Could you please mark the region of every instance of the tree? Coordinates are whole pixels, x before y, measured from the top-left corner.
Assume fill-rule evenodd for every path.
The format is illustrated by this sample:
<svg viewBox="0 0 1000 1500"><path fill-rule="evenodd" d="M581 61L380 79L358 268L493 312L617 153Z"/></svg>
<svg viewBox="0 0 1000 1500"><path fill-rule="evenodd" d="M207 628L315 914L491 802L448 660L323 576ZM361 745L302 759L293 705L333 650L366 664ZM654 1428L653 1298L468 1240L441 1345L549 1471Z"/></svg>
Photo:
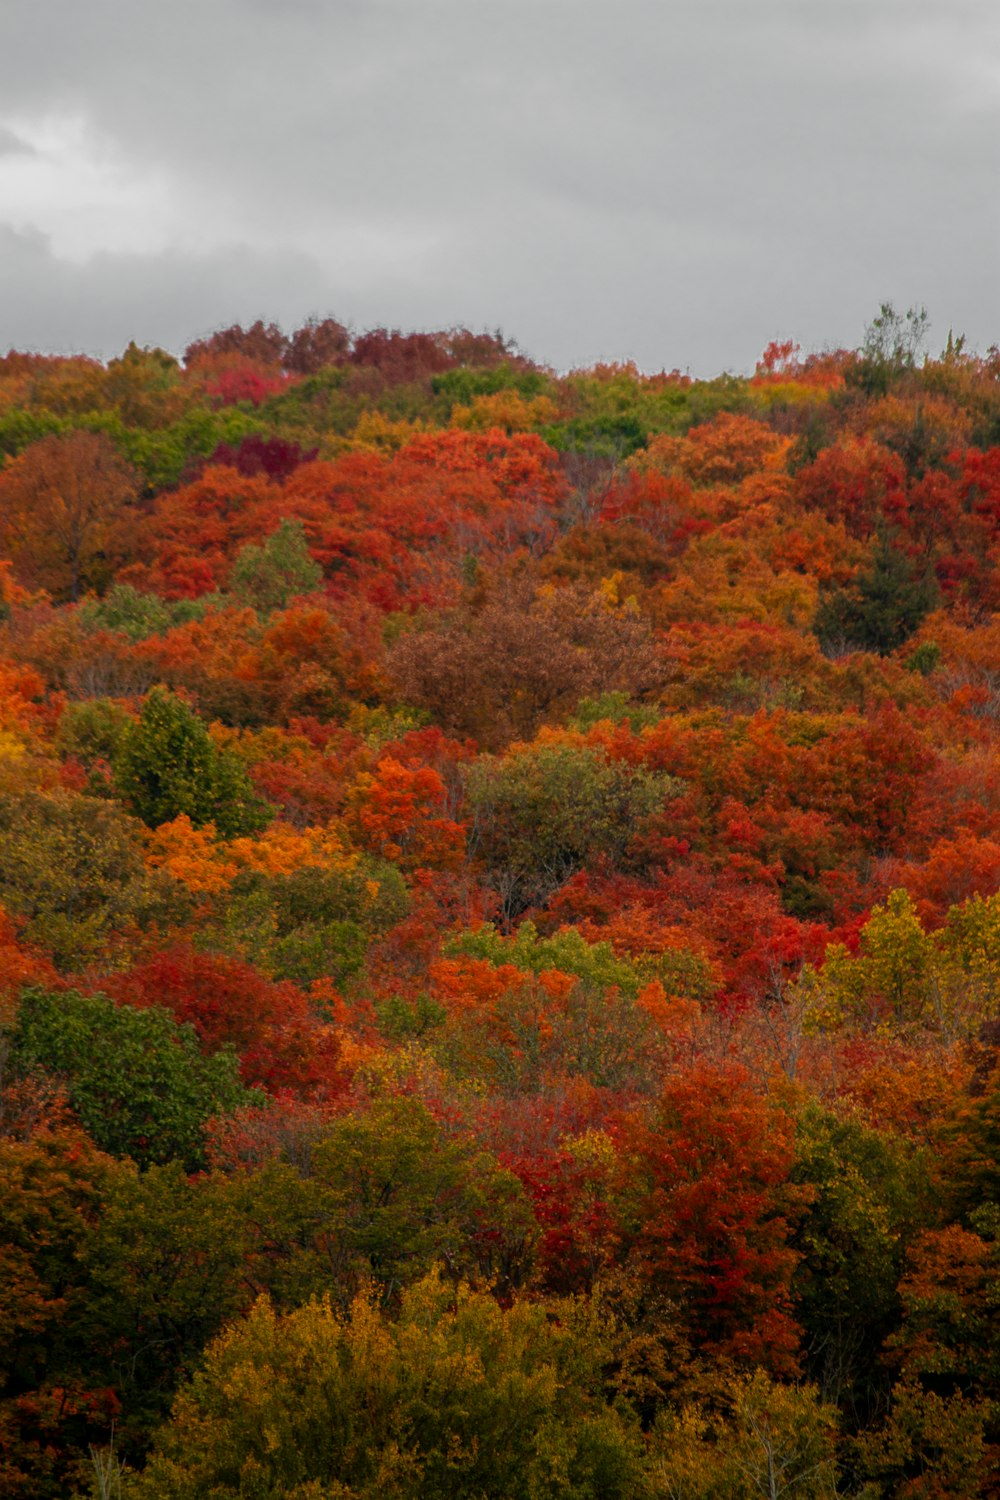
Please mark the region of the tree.
<svg viewBox="0 0 1000 1500"><path fill-rule="evenodd" d="M139 718L125 735L115 770L116 785L138 815L151 828L185 813L196 827L211 822L220 834L228 837L260 831L270 819L271 808L257 796L240 761L229 751L216 749L203 722L180 697L159 686L148 695Z"/></svg>
<svg viewBox="0 0 1000 1500"><path fill-rule="evenodd" d="M386 1096L375 1101L370 1109L327 1122L311 1145L306 1166L298 1172L285 1162L272 1162L244 1183L243 1210L261 1231L250 1269L258 1287L290 1306L329 1289L345 1299L369 1283L388 1304L397 1302L401 1290L426 1274L437 1260L446 1263L454 1274L494 1276L508 1288L523 1280L529 1269L535 1234L534 1220L517 1178L472 1140L437 1123L426 1106L414 1098Z"/></svg>
<svg viewBox="0 0 1000 1500"><path fill-rule="evenodd" d="M847 437L823 449L812 462L797 471L792 492L808 509L818 511L831 523L841 522L851 537L867 539L881 525L901 524L906 518L906 473L904 464L897 454L867 436L859 438Z"/></svg>
<svg viewBox="0 0 1000 1500"><path fill-rule="evenodd" d="M119 1405L105 1378L93 1369L89 1309L94 1287L86 1266L87 1252L111 1191L126 1169L97 1150L80 1130L64 1128L40 1129L29 1141L0 1140L0 1493L8 1500L50 1500L70 1492L89 1443L101 1438Z"/></svg>
<svg viewBox="0 0 1000 1500"><path fill-rule="evenodd" d="M798 1255L789 1242L791 1227L810 1197L809 1190L790 1183L794 1154L794 1124L784 1107L754 1090L746 1071L733 1064L715 1065L703 1062L668 1080L650 1119L634 1121L623 1138L624 1157L633 1152L638 1166L631 1241L645 1277L685 1309L695 1335L714 1353L750 1364L765 1364L777 1373L795 1372L800 1331L793 1319L790 1286Z"/></svg>
<svg viewBox="0 0 1000 1500"><path fill-rule="evenodd" d="M470 813L469 852L483 862L487 881L499 896L504 920L511 921L530 906L542 903L571 877L597 860L619 865L633 841L676 791L673 778L608 759L601 749L587 746L547 744L517 749L504 759L482 756L468 768L467 793Z"/></svg>
<svg viewBox="0 0 1000 1500"><path fill-rule="evenodd" d="M289 873L269 876L248 873L237 878L221 905L220 928L213 936L225 947L249 959L270 976L304 985L328 977L341 985L361 969L371 933L386 930L407 915L408 897L403 878L391 864L345 862L340 868L321 865L313 858Z"/></svg>
<svg viewBox="0 0 1000 1500"><path fill-rule="evenodd" d="M880 526L877 542L868 567L857 576L850 588L834 588L822 594L812 629L825 648L834 650L855 649L875 651L884 655L896 650L914 633L937 601L938 593L934 580L893 543L886 529Z"/></svg>
<svg viewBox="0 0 1000 1500"><path fill-rule="evenodd" d="M179 1025L166 1010L119 1007L103 995L84 995L74 991L53 992L32 986L23 992L14 1022L12 1061L22 1075L41 1070L65 1079L69 1101L83 1125L100 1149L116 1156L130 1156L141 1165L178 1159L192 1172L204 1164L205 1127L211 1116L228 1113L261 1098L239 1084L237 1057L228 1048L203 1057L192 1026Z"/></svg>
<svg viewBox="0 0 1000 1500"><path fill-rule="evenodd" d="M0 901L11 915L24 920L24 939L50 953L58 969L77 970L90 963L111 963L127 943L130 929L147 927L184 915L188 904L182 888L168 877L145 869L141 825L107 800L58 791L0 795Z"/></svg>
<svg viewBox="0 0 1000 1500"><path fill-rule="evenodd" d="M346 1083L340 1068L340 1038L331 1026L321 1024L311 1009L305 993L291 984L272 982L250 965L225 955L200 952L185 944L174 944L168 951L152 955L123 973L109 975L105 987L117 1001L139 1008L157 1006L169 1010L179 1022L192 1024L204 1052L211 1054L228 1045L239 1054L241 1076L247 1084L314 1097L317 1092L337 1096Z"/></svg>
<svg viewBox="0 0 1000 1500"><path fill-rule="evenodd" d="M794 1500L838 1500L836 1449L838 1414L834 1406L821 1404L816 1386L784 1386L770 1379L763 1370L725 1382L721 1395L721 1414L697 1405L684 1405L678 1412L664 1411L652 1431L653 1469L668 1500Z"/></svg>
<svg viewBox="0 0 1000 1500"><path fill-rule="evenodd" d="M109 438L99 433L76 431L47 437L30 446L0 476L0 539L24 581L46 589L57 598L75 601L86 588L102 590L110 580L123 539L121 529L128 507L138 494L137 476L119 455Z"/></svg>
<svg viewBox="0 0 1000 1500"><path fill-rule="evenodd" d="M349 791L346 822L349 833L357 845L406 869L460 867L465 854L465 827L447 816L447 787L436 768L423 764L407 765L385 753L371 773L360 772Z"/></svg>
<svg viewBox="0 0 1000 1500"><path fill-rule="evenodd" d="M912 306L904 313L898 313L891 302L881 303L879 313L866 328L863 344L855 363L847 367L846 380L860 387L867 395L884 395L899 377L915 369L918 356L924 346L929 322L925 307Z"/></svg>
<svg viewBox="0 0 1000 1500"><path fill-rule="evenodd" d="M522 583L497 593L479 608L465 607L434 627L406 632L389 652L387 665L404 701L428 708L447 733L475 737L484 748L497 749L515 739L528 739L540 725L563 721L584 696L619 689L641 697L652 690L663 677L648 623L627 607L615 607L602 593L577 584L541 595Z"/></svg>
<svg viewBox="0 0 1000 1500"><path fill-rule="evenodd" d="M259 319L247 329L238 324L217 331L202 339L192 342L184 351L183 360L189 370L207 361L210 365L218 356L238 356L265 365L280 365L288 349L288 339L275 323L266 324Z"/></svg>
<svg viewBox="0 0 1000 1500"><path fill-rule="evenodd" d="M330 317L321 320L311 319L294 331L289 340L283 356L284 368L293 373L306 376L315 374L321 370L346 363L350 353L351 339L347 328L336 320Z"/></svg>
<svg viewBox="0 0 1000 1500"><path fill-rule="evenodd" d="M884 1391L879 1351L899 1315L897 1287L908 1237L919 1220L922 1196L928 1189L924 1163L894 1135L869 1128L856 1119L837 1117L810 1103L800 1118L794 1179L812 1190L812 1202L796 1227L791 1241L801 1256L793 1281L797 1313L804 1327L804 1348L809 1374L818 1381L824 1397L852 1411L862 1420L877 1408Z"/></svg>
<svg viewBox="0 0 1000 1500"><path fill-rule="evenodd" d="M114 1388L123 1407L117 1433L130 1457L146 1448L152 1427L164 1417L179 1380L192 1373L208 1340L227 1322L248 1311L254 1295L244 1274L252 1230L232 1181L217 1173L189 1176L177 1161L162 1165L150 1164L141 1172L123 1163L105 1194L102 1215L77 1255L89 1294L80 1311L81 1332L90 1339L89 1368L94 1378Z"/></svg>
<svg viewBox="0 0 1000 1500"><path fill-rule="evenodd" d="M252 1493L261 1500L319 1500L320 1495L413 1500L432 1495L442 1500L519 1500L529 1495L578 1500L624 1500L644 1494L638 1434L601 1397L601 1361L608 1355L609 1333L587 1309L568 1302L548 1308L519 1301L503 1310L489 1295L430 1276L406 1294L398 1321L390 1323L363 1292L343 1316L327 1301L313 1302L281 1318L262 1300L247 1319L211 1344L204 1367L177 1398L170 1423L161 1432L146 1472L126 1486L132 1500L194 1500L209 1494L221 1500Z"/></svg>
<svg viewBox="0 0 1000 1500"><path fill-rule="evenodd" d="M313 593L322 581L322 570L313 560L309 552L302 522L285 520L263 544L246 543L237 555L230 578L230 590L241 603L250 605L263 615L285 608L293 597Z"/></svg>

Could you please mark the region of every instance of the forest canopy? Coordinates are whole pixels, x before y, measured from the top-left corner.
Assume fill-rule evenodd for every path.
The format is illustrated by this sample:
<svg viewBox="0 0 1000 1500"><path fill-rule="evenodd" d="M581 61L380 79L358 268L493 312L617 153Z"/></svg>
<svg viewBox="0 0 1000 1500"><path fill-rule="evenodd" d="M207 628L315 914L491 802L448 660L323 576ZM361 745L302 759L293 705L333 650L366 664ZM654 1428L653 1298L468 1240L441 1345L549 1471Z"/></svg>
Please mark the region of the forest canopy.
<svg viewBox="0 0 1000 1500"><path fill-rule="evenodd" d="M8 352L0 371L0 1500L556 1496L642 1500L1000 1496L1000 475L1000 351L927 350L927 315L883 305L855 348L812 354L776 341L749 375L702 380L620 364L556 373L499 333L354 331L334 318L221 329L174 355L132 344L115 360Z"/></svg>

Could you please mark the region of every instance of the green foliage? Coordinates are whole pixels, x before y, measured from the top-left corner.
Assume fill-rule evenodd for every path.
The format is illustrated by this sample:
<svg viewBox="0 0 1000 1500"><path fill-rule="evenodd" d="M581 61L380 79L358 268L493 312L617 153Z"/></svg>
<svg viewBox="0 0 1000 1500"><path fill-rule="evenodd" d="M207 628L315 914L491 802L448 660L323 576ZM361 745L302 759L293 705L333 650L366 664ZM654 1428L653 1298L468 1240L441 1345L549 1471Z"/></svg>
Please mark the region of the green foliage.
<svg viewBox="0 0 1000 1500"><path fill-rule="evenodd" d="M0 906L25 920L25 938L49 951L60 968L69 971L113 956L117 942L136 926L140 928L181 916L188 906L184 890L164 875L145 870L141 826L108 801L62 793L27 792L21 795L0 795Z"/></svg>
<svg viewBox="0 0 1000 1500"><path fill-rule="evenodd" d="M32 444L49 435L66 431L70 425L66 420L47 410L9 407L0 414L0 452L10 456L16 455Z"/></svg>
<svg viewBox="0 0 1000 1500"><path fill-rule="evenodd" d="M837 1025L886 1017L898 1029L932 1028L949 1037L968 1037L1000 1014L1000 896L976 897L950 910L945 927L935 932L925 931L907 890L891 890L884 906L876 904L860 935L858 955L852 956L841 943L828 946L822 970L818 974L807 964L798 983L809 992L809 1009L816 1025Z"/></svg>
<svg viewBox="0 0 1000 1500"><path fill-rule="evenodd" d="M273 810L256 795L241 761L231 752L217 749L201 719L180 697L159 686L148 695L139 718L126 735L115 766L116 785L139 817L151 828L185 813L196 827L212 822L220 836L229 837L260 831L270 819Z"/></svg>
<svg viewBox="0 0 1000 1500"><path fill-rule="evenodd" d="M284 876L245 875L238 877L222 904L219 926L213 934L228 949L242 954L274 977L304 984L326 976L341 984L360 972L371 935L386 930L406 915L409 903L404 879L395 867L373 859L346 870L335 870L307 867Z"/></svg>
<svg viewBox="0 0 1000 1500"><path fill-rule="evenodd" d="M253 1265L257 1283L286 1306L295 1306L311 1295L333 1289L343 1300L370 1282L388 1302L397 1301L400 1290L428 1272L436 1260L444 1260L455 1273L495 1276L517 1284L530 1268L535 1223L518 1180L471 1140L444 1130L421 1102L408 1097L377 1097L369 1110L344 1117L327 1127L311 1147L307 1169L303 1173L282 1162L273 1163L245 1181L241 1189L242 1211L266 1236ZM266 1244L282 1247L280 1257L266 1251Z"/></svg>
<svg viewBox="0 0 1000 1500"><path fill-rule="evenodd" d="M877 1494L941 1496L953 1500L978 1500L988 1492L996 1471L993 1445L989 1442L993 1403L967 1397L961 1392L940 1393L925 1389L913 1378L896 1383L886 1421L880 1429L864 1433L854 1445L862 1472L878 1481Z"/></svg>
<svg viewBox="0 0 1000 1500"><path fill-rule="evenodd" d="M350 729L359 735L370 748L377 750L400 741L411 731L423 728L431 723L431 715L425 710L406 706L391 708L381 705L371 707L361 704L352 711L349 722Z"/></svg>
<svg viewBox="0 0 1000 1500"><path fill-rule="evenodd" d="M94 1371L117 1390L129 1413L123 1438L133 1455L153 1423L163 1417L179 1380L192 1373L208 1340L248 1306L251 1296L244 1277L251 1229L239 1206L233 1184L219 1174L189 1176L179 1160L139 1171L122 1169L105 1196L102 1214L79 1257L91 1289L82 1317L84 1331L91 1341Z"/></svg>
<svg viewBox="0 0 1000 1500"><path fill-rule="evenodd" d="M302 522L285 519L268 539L260 545L248 543L240 550L234 562L230 580L230 591L242 602L265 614L285 608L294 597L313 593L322 581L322 570L310 555Z"/></svg>
<svg viewBox="0 0 1000 1500"><path fill-rule="evenodd" d="M918 645L910 654L904 663L907 669L926 677L931 675L940 664L942 655L940 648L935 641L925 640Z"/></svg>
<svg viewBox="0 0 1000 1500"><path fill-rule="evenodd" d="M89 600L79 607L78 619L87 631L105 630L123 635L133 643L164 633L176 626L203 617L210 601L205 597L195 600L165 601L155 594L144 593L127 584L117 584L99 600Z"/></svg>
<svg viewBox="0 0 1000 1500"><path fill-rule="evenodd" d="M551 381L543 372L536 370L519 370L507 364L491 369L474 369L466 368L451 370L432 377L431 388L435 396L439 398L447 415L455 405L470 405L476 397L492 395L511 389L527 400L549 392Z"/></svg>
<svg viewBox="0 0 1000 1500"><path fill-rule="evenodd" d="M896 650L915 632L928 612L935 606L938 596L934 580L896 546L882 529L868 568L858 575L850 587L830 589L821 598L813 624L813 630L825 648L875 651L884 655Z"/></svg>
<svg viewBox="0 0 1000 1500"><path fill-rule="evenodd" d="M511 935L503 935L489 923L446 940L442 951L483 959L498 967L507 963L536 974L549 969L575 976L596 991L619 990L627 999L634 1000L642 987L657 978L668 992L701 1001L707 999L715 986L711 967L701 955L682 949L627 959L616 955L609 942L589 943L574 927L564 927L547 939L540 936L533 922L523 921Z"/></svg>
<svg viewBox="0 0 1000 1500"><path fill-rule="evenodd" d="M589 1500L621 1500L645 1494L638 1436L601 1397L601 1364L608 1356L608 1333L585 1308L563 1303L553 1319L546 1308L518 1301L505 1311L488 1295L430 1277L406 1293L398 1320L390 1323L363 1294L343 1316L328 1302L314 1302L282 1318L262 1300L245 1323L211 1345L204 1368L180 1394L145 1474L125 1486L133 1500L201 1500L253 1495L259 1500L384 1500L413 1500L434 1495L439 1500L522 1500L529 1496Z"/></svg>
<svg viewBox="0 0 1000 1500"><path fill-rule="evenodd" d="M584 453L589 456L609 458L618 461L629 457L645 445L647 433L642 424L633 413L623 413L577 419L544 427L541 432L542 438L560 453Z"/></svg>
<svg viewBox="0 0 1000 1500"><path fill-rule="evenodd" d="M568 879L588 865L602 861L619 866L635 838L675 791L678 784L668 776L610 761L599 749L551 745L521 749L502 759L482 756L468 768L467 795L471 815L470 852L483 862L487 883L497 892L505 920L510 920L531 906L544 901Z"/></svg>
<svg viewBox="0 0 1000 1500"><path fill-rule="evenodd" d="M570 728L585 733L599 723L608 720L614 723L628 723L634 734L639 734L643 728L655 726L661 720L662 712L657 706L634 704L625 692L609 691L594 697L588 697L580 700L569 723Z"/></svg>
<svg viewBox="0 0 1000 1500"><path fill-rule="evenodd" d="M246 437L257 434L270 435L267 426L257 415L235 406L217 410L200 404L193 406L173 424L153 430L122 427L119 434L112 434L125 458L144 474L149 490L158 490L178 484L191 460L209 456L221 443L236 447Z"/></svg>
<svg viewBox="0 0 1000 1500"><path fill-rule="evenodd" d="M811 1102L800 1116L797 1158L792 1180L812 1188L813 1198L792 1239L801 1257L793 1282L798 1316L803 1325L810 1373L818 1379L826 1396L865 1416L878 1408L886 1378L879 1366L879 1351L899 1314L898 1284L907 1240L920 1220L928 1193L928 1163L896 1139L849 1118L839 1118Z"/></svg>
<svg viewBox="0 0 1000 1500"><path fill-rule="evenodd" d="M69 991L54 993L32 987L22 993L13 1030L13 1063L23 1075L41 1070L65 1080L69 1099L82 1124L100 1148L116 1156L130 1156L141 1165L178 1160L190 1171L204 1165L205 1124L214 1115L225 1114L260 1099L239 1083L237 1058L225 1048L208 1057L202 1056L193 1027L178 1024L170 1013L155 1007L141 1010L117 1005L107 997Z"/></svg>
<svg viewBox="0 0 1000 1500"><path fill-rule="evenodd" d="M108 698L90 698L67 703L60 718L55 741L64 754L76 757L88 769L98 759L110 764L117 758L133 718L120 703Z"/></svg>

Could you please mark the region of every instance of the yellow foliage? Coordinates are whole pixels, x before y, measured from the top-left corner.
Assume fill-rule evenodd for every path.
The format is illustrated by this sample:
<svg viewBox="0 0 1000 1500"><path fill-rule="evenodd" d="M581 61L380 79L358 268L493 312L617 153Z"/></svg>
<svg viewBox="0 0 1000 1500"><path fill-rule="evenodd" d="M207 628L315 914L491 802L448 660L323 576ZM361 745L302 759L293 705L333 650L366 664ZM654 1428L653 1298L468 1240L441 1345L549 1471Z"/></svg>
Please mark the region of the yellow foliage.
<svg viewBox="0 0 1000 1500"><path fill-rule="evenodd" d="M350 443L353 448L393 453L402 448L415 437L426 430L424 422L403 420L393 421L377 411L369 411L361 415L350 437Z"/></svg>
<svg viewBox="0 0 1000 1500"><path fill-rule="evenodd" d="M456 405L451 412L450 426L466 430L483 432L498 428L510 433L536 430L554 422L558 414L555 403L548 397L540 396L529 399L512 390L476 397L470 405Z"/></svg>
<svg viewBox="0 0 1000 1500"><path fill-rule="evenodd" d="M27 755L27 751L24 742L8 729L0 728L0 761L23 761Z"/></svg>

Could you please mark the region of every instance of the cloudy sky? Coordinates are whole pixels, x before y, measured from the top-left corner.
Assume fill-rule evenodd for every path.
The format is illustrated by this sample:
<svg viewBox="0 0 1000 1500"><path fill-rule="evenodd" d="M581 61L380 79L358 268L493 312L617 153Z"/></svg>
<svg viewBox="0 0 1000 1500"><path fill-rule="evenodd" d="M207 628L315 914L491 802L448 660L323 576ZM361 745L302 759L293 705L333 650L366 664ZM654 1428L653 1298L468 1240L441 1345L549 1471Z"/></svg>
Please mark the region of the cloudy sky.
<svg viewBox="0 0 1000 1500"><path fill-rule="evenodd" d="M750 368L769 339L793 337L808 349L857 344L881 301L927 305L935 350L953 327L981 349L1000 339L1000 5L992 0L347 0L4 0L0 22L0 345L112 355L131 338L176 350L217 326L264 317L288 326L329 313L354 326L501 328L531 354L560 368L614 357L705 374Z"/></svg>

